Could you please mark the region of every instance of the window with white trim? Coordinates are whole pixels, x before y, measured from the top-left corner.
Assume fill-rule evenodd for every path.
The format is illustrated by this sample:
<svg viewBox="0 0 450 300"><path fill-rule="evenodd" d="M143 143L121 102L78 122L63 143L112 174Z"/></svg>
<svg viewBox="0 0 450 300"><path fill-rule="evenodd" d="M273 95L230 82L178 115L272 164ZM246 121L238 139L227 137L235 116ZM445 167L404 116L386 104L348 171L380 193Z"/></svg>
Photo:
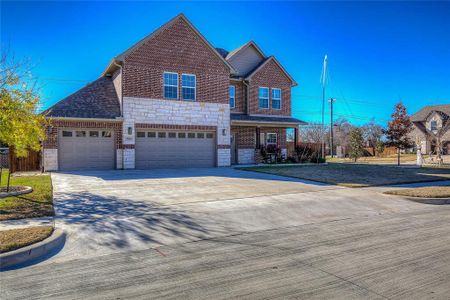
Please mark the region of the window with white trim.
<svg viewBox="0 0 450 300"><path fill-rule="evenodd" d="M229 90L229 103L231 108L235 108L235 87L234 85L230 85Z"/></svg>
<svg viewBox="0 0 450 300"><path fill-rule="evenodd" d="M171 99L178 99L178 74L176 73L168 72L164 72L163 75L164 94L164 98Z"/></svg>
<svg viewBox="0 0 450 300"><path fill-rule="evenodd" d="M259 87L259 108L269 108L269 88L263 87Z"/></svg>
<svg viewBox="0 0 450 300"><path fill-rule="evenodd" d="M430 122L430 126L432 131L436 131L437 129L437 121L433 120Z"/></svg>
<svg viewBox="0 0 450 300"><path fill-rule="evenodd" d="M195 101L196 99L196 76L191 74L182 74L182 99L184 100Z"/></svg>
<svg viewBox="0 0 450 300"><path fill-rule="evenodd" d="M272 108L275 109L281 109L281 89L277 88L272 88L271 93L272 91Z"/></svg>
<svg viewBox="0 0 450 300"><path fill-rule="evenodd" d="M267 133L266 136L266 143L267 145L271 144L275 144L276 146L277 142L277 134L275 133Z"/></svg>

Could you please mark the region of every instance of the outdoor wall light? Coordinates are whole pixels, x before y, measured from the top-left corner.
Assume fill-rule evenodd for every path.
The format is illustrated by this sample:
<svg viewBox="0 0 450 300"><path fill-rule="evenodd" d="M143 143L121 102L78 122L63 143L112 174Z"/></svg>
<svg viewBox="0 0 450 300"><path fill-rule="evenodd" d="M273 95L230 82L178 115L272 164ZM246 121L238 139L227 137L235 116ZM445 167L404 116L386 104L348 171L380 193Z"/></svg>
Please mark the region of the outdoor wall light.
<svg viewBox="0 0 450 300"><path fill-rule="evenodd" d="M226 136L226 129L222 129L222 135L225 136Z"/></svg>
<svg viewBox="0 0 450 300"><path fill-rule="evenodd" d="M128 127L128 135L132 135L133 129L132 127Z"/></svg>

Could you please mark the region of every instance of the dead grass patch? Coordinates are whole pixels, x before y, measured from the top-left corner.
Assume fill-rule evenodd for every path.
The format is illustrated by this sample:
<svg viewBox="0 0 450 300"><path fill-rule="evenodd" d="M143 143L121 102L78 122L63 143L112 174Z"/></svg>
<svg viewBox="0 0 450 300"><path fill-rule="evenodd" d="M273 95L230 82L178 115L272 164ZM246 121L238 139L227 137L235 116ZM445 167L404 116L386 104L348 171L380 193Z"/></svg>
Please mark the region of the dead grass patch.
<svg viewBox="0 0 450 300"><path fill-rule="evenodd" d="M400 167L385 165L357 164L330 163L326 165L285 166L279 166L275 167L269 166L242 168L244 170L266 173L315 181L349 187L361 187L409 183L450 180L450 169L430 168L425 167L419 168Z"/></svg>
<svg viewBox="0 0 450 300"><path fill-rule="evenodd" d="M396 190L386 191L385 194L398 195L411 197L430 198L450 198L450 186L434 186L432 187L426 187L402 189Z"/></svg>
<svg viewBox="0 0 450 300"><path fill-rule="evenodd" d="M40 226L38 227L34 227L15 229L0 231L0 253L3 253L15 250L35 243L39 242L43 240L51 235L53 231L53 227L49 226Z"/></svg>

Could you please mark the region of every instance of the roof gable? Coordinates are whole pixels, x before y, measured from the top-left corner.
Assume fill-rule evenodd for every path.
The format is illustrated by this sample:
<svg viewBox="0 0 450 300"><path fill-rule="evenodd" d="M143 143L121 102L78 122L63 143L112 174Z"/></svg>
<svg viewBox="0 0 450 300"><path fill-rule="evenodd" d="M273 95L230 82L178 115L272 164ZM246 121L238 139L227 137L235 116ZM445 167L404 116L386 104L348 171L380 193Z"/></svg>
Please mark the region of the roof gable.
<svg viewBox="0 0 450 300"><path fill-rule="evenodd" d="M163 32L179 21L184 22L200 39L205 45L225 66L229 68L231 73L234 75L235 71L233 68L225 59L206 39L183 14L180 14L175 17L144 38L128 49L119 55L114 58L103 73L105 75L113 72L117 65L115 64L123 62L126 57L134 52L149 41Z"/></svg>
<svg viewBox="0 0 450 300"><path fill-rule="evenodd" d="M266 57L259 47L252 41L234 50L227 55L226 59L233 67L235 69L238 76L244 77L247 75L259 65L263 62Z"/></svg>
<svg viewBox="0 0 450 300"><path fill-rule="evenodd" d="M429 116L435 111L440 112L448 116L450 116L450 104L444 104L446 105L442 105L426 106L424 107L410 117L411 121L416 122L421 122L426 121Z"/></svg>
<svg viewBox="0 0 450 300"><path fill-rule="evenodd" d="M278 61L274 56L272 56L268 58L256 68L249 74L247 76L245 79L248 80L252 80L250 79L266 66L271 62L274 62L277 66L285 75L292 83L292 86L296 86L298 84L297 83L284 68Z"/></svg>

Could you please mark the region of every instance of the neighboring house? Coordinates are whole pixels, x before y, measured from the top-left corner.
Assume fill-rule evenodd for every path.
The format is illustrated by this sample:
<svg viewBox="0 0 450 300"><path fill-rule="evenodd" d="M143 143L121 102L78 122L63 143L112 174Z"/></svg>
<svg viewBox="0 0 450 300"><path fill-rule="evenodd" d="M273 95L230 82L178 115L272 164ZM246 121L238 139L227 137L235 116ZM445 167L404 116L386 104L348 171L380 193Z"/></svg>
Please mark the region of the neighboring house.
<svg viewBox="0 0 450 300"><path fill-rule="evenodd" d="M426 106L416 113L410 118L413 123L414 127L413 131L410 134L410 138L415 142L418 149L420 149L422 154L437 154L437 150L436 146L440 144L441 146L441 153L445 155L450 155L450 104L443 105Z"/></svg>
<svg viewBox="0 0 450 300"><path fill-rule="evenodd" d="M195 28L184 15L180 14L126 51L113 59L100 78L44 111L52 122L47 131L49 137L44 143L43 157L45 170L98 169L114 169L228 166L235 163L253 163L261 145L276 144L286 153L286 128L297 128L302 122L291 117L291 88L297 84L273 56L267 57L252 41L231 52L214 48Z"/></svg>

